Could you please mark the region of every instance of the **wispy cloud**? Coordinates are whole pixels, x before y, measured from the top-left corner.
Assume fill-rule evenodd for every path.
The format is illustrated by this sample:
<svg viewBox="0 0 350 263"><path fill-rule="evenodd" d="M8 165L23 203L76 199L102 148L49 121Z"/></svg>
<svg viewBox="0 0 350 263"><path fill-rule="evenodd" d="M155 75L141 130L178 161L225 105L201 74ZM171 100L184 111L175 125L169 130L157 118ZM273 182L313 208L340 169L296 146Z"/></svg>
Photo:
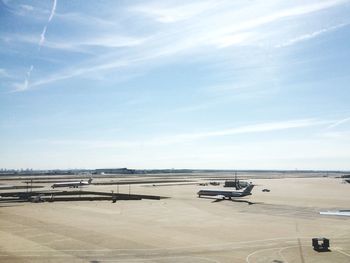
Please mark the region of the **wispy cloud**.
<svg viewBox="0 0 350 263"><path fill-rule="evenodd" d="M345 123L350 121L350 117L346 118L345 118L332 123L332 124L328 126L329 129L334 128Z"/></svg>
<svg viewBox="0 0 350 263"><path fill-rule="evenodd" d="M324 121L312 119L302 119L300 120L296 120L276 122L269 122L237 127L204 132L184 133L165 136L165 135L159 137L142 140L123 141L107 140L51 140L49 143L60 145L73 145L90 148L133 148L141 146L148 147L159 147L172 145L182 143L194 142L200 140L204 140L212 138L219 138L225 136L232 136L245 134L273 132L294 129L298 129L330 124L329 121Z"/></svg>
<svg viewBox="0 0 350 263"><path fill-rule="evenodd" d="M322 150L322 158L349 157L349 135L347 130L350 119L340 115L346 112L344 100L348 93L346 89L348 52L344 41L349 31L350 17L346 15L350 8L350 0L240 1L223 0L115 1L83 1L73 5L68 1L26 1L9 1L0 20L5 26L0 33L0 50L2 65L0 70L1 88L27 91L45 87L49 90L30 93L4 95L1 101L3 124L9 123L14 127L2 125L4 147L1 165L11 158L17 166L24 166L42 154L44 163L56 162L63 166L80 156L79 163L102 163L107 166L136 164L177 166L190 165L213 165L221 168L237 164L243 158L248 167L256 167L270 158L264 166L279 164L278 158L289 158L291 165L299 164L300 158L314 158ZM336 86L327 108L311 107L329 97L328 86ZM325 46L315 45L321 35L331 45ZM331 120L313 119L304 116L333 116ZM16 126L26 127L26 133L18 137L20 129L12 129ZM319 85L317 96L311 92L316 80ZM330 67L335 58L340 66ZM43 107L33 105L40 99ZM46 140L34 142L35 138L46 138ZM307 89L301 101L299 94ZM155 160L168 159L167 164ZM34 147L24 147L27 141ZM316 159L318 163L325 166L322 160ZM53 158L56 153L63 158ZM299 107L295 110L296 100ZM307 40L309 45L302 45ZM293 45L300 45L298 50Z"/></svg>
<svg viewBox="0 0 350 263"><path fill-rule="evenodd" d="M275 131L292 129L299 128L304 128L313 126L322 125L329 123L329 122L311 119L303 119L301 120L297 120L277 122L273 122L257 124L244 126L213 131L195 133L181 134L167 138L159 139L158 142L169 143L174 143L184 141L188 141L207 138L215 137L230 136L234 135L255 133L270 132Z"/></svg>
<svg viewBox="0 0 350 263"><path fill-rule="evenodd" d="M44 43L45 39L45 38L47 27L48 26L44 26L43 30L40 36L39 45L39 51Z"/></svg>
<svg viewBox="0 0 350 263"><path fill-rule="evenodd" d="M92 16L85 13L81 13L73 12L62 13L56 12L54 17L62 22L72 23L81 25L96 26L104 27L109 26L113 26L117 23L114 21L104 17Z"/></svg>
<svg viewBox="0 0 350 263"><path fill-rule="evenodd" d="M45 47L56 49L60 49L68 51L91 52L91 48L95 47L104 48L112 48L129 47L136 46L142 44L145 40L144 38L140 38L118 35L109 35L103 36L96 36L92 38L88 38L79 40L69 41L61 41L53 39L53 40L45 42Z"/></svg>
<svg viewBox="0 0 350 263"><path fill-rule="evenodd" d="M228 25L219 28L216 32L218 34L230 34L243 31L249 30L287 18L296 17L309 14L341 4L346 2L346 0L338 0L334 1L326 1L315 3L302 5L294 7L282 8L276 11L272 11L271 14L254 17L247 20L246 19L232 25ZM227 15L233 15L228 13Z"/></svg>
<svg viewBox="0 0 350 263"><path fill-rule="evenodd" d="M31 1L26 1L26 4L23 4L19 1L13 1L1 0L2 3L7 7L7 11L20 16L25 16L29 15L34 17L37 18L45 16L48 14L47 10L46 10L34 5L28 4Z"/></svg>
<svg viewBox="0 0 350 263"><path fill-rule="evenodd" d="M34 7L30 5L26 5L24 4L19 6L21 7L21 8L27 11L33 11L34 9Z"/></svg>
<svg viewBox="0 0 350 263"><path fill-rule="evenodd" d="M98 52L93 50L95 48L101 48L113 50L113 49L125 47L131 47L143 44L148 38L138 37L126 36L118 34L112 35L107 35L84 36L84 38L76 38L62 41L62 39L53 37L49 40L42 36L40 42L42 41L41 46L55 50L59 51L76 52L92 54ZM38 44L36 35L13 34L9 35L0 36L0 40L9 43L15 43L19 42L34 45ZM46 32L47 28L43 30Z"/></svg>
<svg viewBox="0 0 350 263"><path fill-rule="evenodd" d="M312 39L321 35L338 29L350 25L347 23L343 23L338 25L329 27L319 30L306 34L301 35L291 39L281 44L276 45L277 48L290 46L298 43L304 41Z"/></svg>
<svg viewBox="0 0 350 263"><path fill-rule="evenodd" d="M11 77L9 73L7 72L8 71L2 68L0 68L0 77L6 78L10 78Z"/></svg>
<svg viewBox="0 0 350 263"><path fill-rule="evenodd" d="M324 132L319 134L320 137L329 139L346 140L344 139L349 140L350 136L350 132L349 131L345 132L337 131L334 131L330 132Z"/></svg>
<svg viewBox="0 0 350 263"><path fill-rule="evenodd" d="M14 84L14 88L13 92L15 92L24 91L28 89L29 85L29 83L32 71L33 71L34 67L35 66L31 65L27 72L23 83L16 83Z"/></svg>
<svg viewBox="0 0 350 263"><path fill-rule="evenodd" d="M198 2L189 2L182 4L177 4L169 2L168 3L164 2L158 3L147 3L147 5L137 5L129 9L132 11L140 13L162 23L172 23L181 21L189 19L206 11L212 9L221 3L218 1L211 2L209 1L200 1Z"/></svg>
<svg viewBox="0 0 350 263"><path fill-rule="evenodd" d="M260 29L288 18L299 19L300 16L307 15L345 3L345 0L338 0L307 3L289 4L278 2L269 3L270 9L250 4L243 8L240 4L229 1L200 1L188 3L168 2L156 2L136 4L124 9L127 13L127 17L134 17L137 23L132 23L129 31L115 29L120 28L122 19L112 19L109 25L101 27L99 21L97 30L90 32L88 38L77 36L68 40L51 38L50 41L44 41L48 24L55 14L57 2L55 0L47 23L42 32L39 43L39 49L43 46L64 51L81 52L86 53L85 59L65 64L70 65L50 73L30 83L29 88L48 84L54 82L79 76L88 75L92 72L102 74L145 64L145 70L160 63L157 62L176 60L187 54L202 54L206 55L213 50L219 50L225 48L229 49L240 46L260 46L263 41L270 42L269 36L274 34ZM291 41L285 45L295 44L301 41L335 29L335 26L327 29L320 30L308 36L302 36ZM82 20L83 14L73 14L73 18L77 17L78 21ZM57 14L63 21L66 14ZM69 19L69 15L65 17Z"/></svg>
<svg viewBox="0 0 350 263"><path fill-rule="evenodd" d="M14 88L13 92L16 92L25 91L29 89L29 83L32 71L33 71L34 67L32 64L26 74L25 79L23 83L15 83L13 84ZM40 36L39 47L39 52L45 40L45 37L48 25L52 19L55 14L56 7L57 3L57 0L53 0L53 4L49 18L47 23L44 27L42 32ZM27 8L28 10L28 7L24 7Z"/></svg>

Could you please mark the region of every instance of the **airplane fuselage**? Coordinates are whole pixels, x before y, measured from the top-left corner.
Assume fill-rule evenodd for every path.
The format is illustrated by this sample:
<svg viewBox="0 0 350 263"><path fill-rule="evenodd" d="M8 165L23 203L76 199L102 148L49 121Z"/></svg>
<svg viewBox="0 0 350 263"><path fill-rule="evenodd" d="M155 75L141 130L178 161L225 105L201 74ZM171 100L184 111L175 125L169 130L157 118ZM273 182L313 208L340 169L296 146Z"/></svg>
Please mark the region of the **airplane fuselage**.
<svg viewBox="0 0 350 263"><path fill-rule="evenodd" d="M82 186L86 186L90 184L92 180L93 179L89 179L89 181L76 181L68 182L54 183L51 187L53 188L64 187L77 188Z"/></svg>
<svg viewBox="0 0 350 263"><path fill-rule="evenodd" d="M230 198L241 197L249 195L251 195L251 190L253 189L254 185L251 184L244 189L239 191L231 190L223 190L219 189L213 190L207 189L201 190L197 193L198 195L198 197L205 196L221 196L225 198Z"/></svg>
<svg viewBox="0 0 350 263"><path fill-rule="evenodd" d="M200 190L198 193L198 195L199 197L204 196L222 196L230 198L235 197L241 197L246 195L250 195L252 193L247 194L243 194L243 192L232 191L218 190Z"/></svg>

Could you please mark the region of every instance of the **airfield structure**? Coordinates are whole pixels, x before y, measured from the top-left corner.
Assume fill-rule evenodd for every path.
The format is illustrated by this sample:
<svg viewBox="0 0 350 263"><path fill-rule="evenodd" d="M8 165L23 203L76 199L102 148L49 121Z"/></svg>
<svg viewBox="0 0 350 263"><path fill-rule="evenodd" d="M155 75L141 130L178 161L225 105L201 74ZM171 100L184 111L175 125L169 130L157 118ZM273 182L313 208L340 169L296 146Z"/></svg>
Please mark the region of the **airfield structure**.
<svg viewBox="0 0 350 263"><path fill-rule="evenodd" d="M325 238L314 238L312 239L312 243L314 250L315 250L319 252L325 251L329 251L329 239Z"/></svg>

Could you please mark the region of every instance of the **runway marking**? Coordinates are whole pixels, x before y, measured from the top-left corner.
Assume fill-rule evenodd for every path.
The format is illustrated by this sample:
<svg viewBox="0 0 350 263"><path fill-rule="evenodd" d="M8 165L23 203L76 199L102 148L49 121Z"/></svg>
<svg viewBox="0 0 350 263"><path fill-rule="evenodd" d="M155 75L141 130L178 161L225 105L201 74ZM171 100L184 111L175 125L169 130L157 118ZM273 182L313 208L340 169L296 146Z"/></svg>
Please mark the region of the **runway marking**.
<svg viewBox="0 0 350 263"><path fill-rule="evenodd" d="M29 235L28 238L34 238L46 236L51 235L47 233L40 233L42 234L37 234Z"/></svg>
<svg viewBox="0 0 350 263"><path fill-rule="evenodd" d="M68 238L63 238L61 239L56 239L46 243L46 244L50 244L55 242L59 242L71 240Z"/></svg>
<svg viewBox="0 0 350 263"><path fill-rule="evenodd" d="M305 260L303 255L301 241L299 237L298 240L298 246L300 257L302 263L305 263Z"/></svg>
<svg viewBox="0 0 350 263"><path fill-rule="evenodd" d="M347 253L343 251L338 249L339 250L335 250L338 252L349 257L350 257L350 254Z"/></svg>
<svg viewBox="0 0 350 263"><path fill-rule="evenodd" d="M223 243L219 243L203 245L189 246L183 247L183 246L167 248L126 248L104 249L83 249L79 250L67 249L57 250L55 251L68 252L78 252L101 251L156 251L169 250L184 249L199 248L214 247L233 246L232 249L238 248L242 248L243 246L238 246L236 245L243 244L252 244L261 242L272 241L276 241L283 240L287 243L295 243L297 238L302 239L307 239L312 238L311 236L299 237L293 236L291 237L280 237L276 238L262 239L242 241L238 241ZM8 250L11 252L32 252L33 250ZM346 237L334 237L334 239L343 240L349 240L350 238ZM266 244L257 244L257 246L266 246ZM47 251L45 250L34 250L38 252L43 251ZM64 239L59 239L56 241L63 241ZM244 246L245 247L255 247L253 246Z"/></svg>
<svg viewBox="0 0 350 263"><path fill-rule="evenodd" d="M2 225L0 228L0 229L11 228L17 228L20 226L6 225Z"/></svg>
<svg viewBox="0 0 350 263"><path fill-rule="evenodd" d="M71 255L67 255L61 254L63 255L55 255L49 254L51 255L44 255L44 257L56 258L67 257L75 257ZM15 257L43 257L43 255L37 255L29 254L25 254L23 255L15 255ZM9 256L8 254L7 256Z"/></svg>
<svg viewBox="0 0 350 263"><path fill-rule="evenodd" d="M160 251L158 252L169 250L188 249L197 248L220 247L224 246L237 245L230 248L233 249L237 249L254 247L259 246L267 246L267 244L247 245L236 246L242 244L248 244L261 242L265 241L288 240L292 241L294 238L294 241L296 237L282 237L280 238L276 238L257 240L243 241L239 241L227 243L219 244L218 243L205 245L191 246L182 247L160 248L134 248L130 249L126 248L106 249L70 249L54 250L61 252L104 252L127 251ZM48 250L6 250L11 253L22 252L45 252ZM310 237L301 237L307 239ZM269 245L272 243L268 244Z"/></svg>
<svg viewBox="0 0 350 263"><path fill-rule="evenodd" d="M257 250L247 255L246 260L247 263L251 263L250 262L249 258L254 255L261 252L266 251L279 249L277 248L267 248L269 249L265 249Z"/></svg>
<svg viewBox="0 0 350 263"><path fill-rule="evenodd" d="M125 252L139 251L140 252L147 252L157 254L164 252L169 252L177 250L185 249L187 250L193 248L203 248L214 247L226 249L244 249L256 247L263 247L276 245L279 243L265 243L259 244L259 242L266 241L273 241L282 240L285 242L290 244L292 242L296 243L296 237L279 237L281 238L276 238L257 240L243 241L239 241L227 243L219 244L213 244L193 246L182 247L162 248L138 248L130 249L126 248L106 249L70 249L54 250L51 252L61 253L70 252L74 253L85 252L87 257L92 257L98 253L102 253ZM246 262L250 263L249 259L253 255L264 251L280 249L281 253L285 249L293 247L299 247L295 245L285 246L266 248L257 250L250 254L246 258ZM6 250L5 253L30 253L33 257L33 253L49 252L46 250ZM300 237L300 239L308 239L311 237ZM350 256L350 255L345 252L341 251L344 255ZM118 254L120 255L115 255L116 257L125 255L129 254ZM349 240L349 238L338 238L344 240ZM237 245L230 247L227 245L233 245ZM197 254L201 253L198 250ZM183 253L187 253L184 250Z"/></svg>
<svg viewBox="0 0 350 263"><path fill-rule="evenodd" d="M231 249L249 248L253 248L258 246L261 247L269 247L278 245L278 243L267 243L265 244L257 245L253 245L237 246L232 246Z"/></svg>
<svg viewBox="0 0 350 263"><path fill-rule="evenodd" d="M282 251L286 249L287 248L281 248L278 252L279 255L285 263L289 263L288 262L284 256L283 257Z"/></svg>
<svg viewBox="0 0 350 263"><path fill-rule="evenodd" d="M300 246L286 246L288 247L284 247L270 248L257 250L249 254L246 258L246 262L249 263L250 263L249 257L250 258L252 256L261 252L273 250L279 249L281 250L289 248L293 248L298 247Z"/></svg>
<svg viewBox="0 0 350 263"><path fill-rule="evenodd" d="M108 260L97 260L100 262L130 262L147 261L159 260L170 259L188 258L190 259L199 259L204 260L208 262L220 263L222 262L214 259L210 259L202 257L186 256L174 256L172 257L157 257L146 259L126 259L114 260L116 259Z"/></svg>
<svg viewBox="0 0 350 263"><path fill-rule="evenodd" d="M296 239L298 237L281 237L277 238L263 239L256 240L242 241L238 241L223 243L219 243L203 245L189 246L184 246L165 248L127 248L105 249L87 249L73 250L67 249L57 250L55 251L66 252L79 252L100 251L152 251L173 250L182 249L203 248L212 247L233 246L235 247L231 247L234 248L255 247L253 246L236 246L233 245L246 244L257 243L261 242L272 241L285 240L292 241ZM39 251L37 252L44 251L44 252L47 250L7 250L10 252L28 252ZM300 237L300 239L308 239L312 237L310 237ZM266 246L266 244L261 244L257 246Z"/></svg>

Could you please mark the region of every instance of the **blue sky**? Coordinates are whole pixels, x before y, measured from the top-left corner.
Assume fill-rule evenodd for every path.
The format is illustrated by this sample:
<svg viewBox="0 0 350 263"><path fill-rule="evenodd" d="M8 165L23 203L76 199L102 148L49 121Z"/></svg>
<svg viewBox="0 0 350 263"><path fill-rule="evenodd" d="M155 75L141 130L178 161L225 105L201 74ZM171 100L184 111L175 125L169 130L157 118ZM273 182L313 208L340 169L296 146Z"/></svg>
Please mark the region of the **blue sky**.
<svg viewBox="0 0 350 263"><path fill-rule="evenodd" d="M205 1L21 1L1 0L0 8L0 168L98 168L105 167L160 168L263 169L315 169L350 170L350 74L350 1L340 0L310 1Z"/></svg>

